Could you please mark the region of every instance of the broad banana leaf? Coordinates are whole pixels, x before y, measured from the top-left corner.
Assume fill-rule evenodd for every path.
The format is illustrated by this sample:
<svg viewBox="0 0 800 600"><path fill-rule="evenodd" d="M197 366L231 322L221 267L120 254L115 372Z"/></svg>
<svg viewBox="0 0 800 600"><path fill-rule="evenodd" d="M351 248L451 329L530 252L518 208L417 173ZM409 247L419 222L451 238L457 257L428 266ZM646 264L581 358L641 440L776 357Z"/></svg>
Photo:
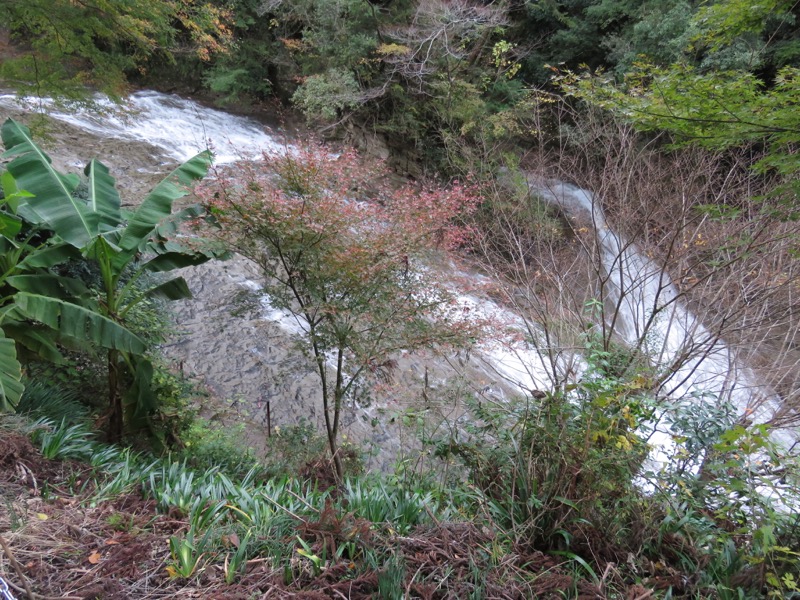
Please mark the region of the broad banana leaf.
<svg viewBox="0 0 800 600"><path fill-rule="evenodd" d="M152 288L145 293L146 296L151 297L161 298L169 300L175 300L191 298L192 296L187 284L183 277L177 277Z"/></svg>
<svg viewBox="0 0 800 600"><path fill-rule="evenodd" d="M159 227L163 221L171 216L174 201L188 194L188 186L205 176L211 163L211 152L204 151L181 165L153 189L133 215L129 221L120 240L120 246L129 256L142 249L155 229ZM130 259L126 257L125 262Z"/></svg>
<svg viewBox="0 0 800 600"><path fill-rule="evenodd" d="M147 348L145 342L116 322L103 316L96 312L62 300L19 291L15 296L15 309L17 313L42 323L57 331L62 335L82 341L87 341L104 348L117 350L134 354L143 354Z"/></svg>
<svg viewBox="0 0 800 600"><path fill-rule="evenodd" d="M5 170L0 177L0 186L2 189L4 197L0 202L7 205L12 214L16 214L20 201L24 199L33 197L33 194L24 190L19 190L12 174Z"/></svg>
<svg viewBox="0 0 800 600"><path fill-rule="evenodd" d="M31 251L22 258L18 264L18 270L28 269L47 268L52 267L65 262L71 259L76 259L81 257L79 250L73 246L61 243L40 248Z"/></svg>
<svg viewBox="0 0 800 600"><path fill-rule="evenodd" d="M89 299L91 294L88 288L79 280L72 278L53 275L46 273L22 275L11 276L6 279L7 283L19 291L68 300Z"/></svg>
<svg viewBox="0 0 800 600"><path fill-rule="evenodd" d="M12 322L4 322L3 327L8 337L14 340L18 345L23 347L33 354L53 364L61 364L65 362L64 358L56 344L57 333L51 329L42 325L31 324L30 322Z"/></svg>
<svg viewBox="0 0 800 600"><path fill-rule="evenodd" d="M90 212L96 214L98 230L101 233L113 230L121 226L122 220L120 209L121 203L115 180L110 174L108 168L102 163L93 158L83 171L87 177L88 191L88 208Z"/></svg>
<svg viewBox="0 0 800 600"><path fill-rule="evenodd" d="M91 243L84 248L83 252L86 258L96 261L101 267L106 264L113 265L122 251L113 241L109 240L107 236L97 236ZM120 273L122 269L118 269L115 273Z"/></svg>
<svg viewBox="0 0 800 600"><path fill-rule="evenodd" d="M161 239L169 239L177 232L182 223L188 220L205 214L205 209L199 205L195 204L184 208L172 214L162 221L154 231L154 237Z"/></svg>
<svg viewBox="0 0 800 600"><path fill-rule="evenodd" d="M136 357L132 360L133 372L133 381L124 398L128 422L140 428L146 424L146 418L158 407L158 400L152 389L152 381L154 369L152 364L146 357Z"/></svg>
<svg viewBox="0 0 800 600"><path fill-rule="evenodd" d="M13 120L8 118L0 130L6 150L2 157L15 157L5 166L13 177L18 188L33 194L35 198L26 198L21 201L18 208L18 214L30 222L48 225L66 242L80 248L87 244L97 232L98 215L89 211L84 201L75 198L73 194L79 183L79 177L73 174L63 175L53 168L50 157L39 148L32 140L29 129Z"/></svg>
<svg viewBox="0 0 800 600"><path fill-rule="evenodd" d="M17 358L15 342L5 336L3 329L0 329L0 412L12 411L20 399L24 387L21 381L22 375L21 366Z"/></svg>
<svg viewBox="0 0 800 600"><path fill-rule="evenodd" d="M16 236L20 231L22 227L22 220L15 215L0 211L0 235L12 238Z"/></svg>

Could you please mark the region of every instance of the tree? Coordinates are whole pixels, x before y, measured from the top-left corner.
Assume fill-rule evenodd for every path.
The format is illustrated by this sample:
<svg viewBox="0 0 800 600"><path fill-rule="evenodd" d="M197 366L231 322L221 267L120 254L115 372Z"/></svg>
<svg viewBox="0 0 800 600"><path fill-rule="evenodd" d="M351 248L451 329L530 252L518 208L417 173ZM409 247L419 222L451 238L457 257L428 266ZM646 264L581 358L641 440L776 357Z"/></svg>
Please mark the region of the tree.
<svg viewBox="0 0 800 600"><path fill-rule="evenodd" d="M347 402L357 399L361 385L390 374L396 352L467 346L480 334L481 324L462 309L453 293L425 267L425 260L434 252L462 244L468 231L454 220L474 209L476 199L467 188L455 184L451 189L415 189L408 185L392 191L375 178L378 172L361 162L351 150L336 156L323 146L313 146L283 155L266 154L262 163L237 166L232 172L221 173L201 190L210 211L219 221L221 236L231 247L259 265L265 277L264 290L277 308L288 310L302 329L304 346L319 380L328 443L337 474L343 476L338 442L341 417Z"/></svg>
<svg viewBox="0 0 800 600"><path fill-rule="evenodd" d="M127 74L146 70L148 61L156 55L168 56L183 51L192 53L202 60L225 50L231 41L226 12L212 3L192 0L167 2L148 0L97 0L74 2L67 0L34 0L23 2L12 0L0 0L0 21L9 32L16 49L0 63L0 76L17 87L40 94L53 93L70 98L84 99L88 85L116 97L125 91Z"/></svg>
<svg viewBox="0 0 800 600"><path fill-rule="evenodd" d="M23 350L55 363L63 360L56 342L70 340L112 350L142 353L146 346L140 338L86 304L91 294L87 286L78 280L53 273L50 269L68 261L80 259L80 251L54 236L53 230L40 219L37 209L43 208L33 194L19 188L10 170L1 175L3 198L0 206L0 337L0 410L12 409L23 392L22 372L18 351ZM28 132L9 119L3 127L4 139L17 132L25 136ZM13 168L26 165L25 159L10 161L9 166ZM66 182L57 178L55 184Z"/></svg>
<svg viewBox="0 0 800 600"><path fill-rule="evenodd" d="M612 78L600 73L576 75L568 71L554 79L569 94L623 116L642 131L670 131L678 143L687 143L717 150L749 147L753 149L754 166L762 172L771 171L783 176L795 174L800 168L795 147L800 137L800 121L795 107L800 93L800 69L796 54L790 50L785 29L794 22L793 3L786 0L762 0L747 2L737 1L709 4L697 12L692 21L692 49L703 58L694 64L682 61L659 66L646 59L636 63L619 84ZM752 41L738 60L725 56L746 39ZM784 50L775 54L766 41L773 41Z"/></svg>
<svg viewBox="0 0 800 600"><path fill-rule="evenodd" d="M566 75L558 79L568 93L625 116L642 131L671 131L678 142L694 144L716 150L763 146L767 152L753 152L755 166L763 172L774 171L783 176L796 174L800 167L795 148L800 135L800 120L795 109L800 92L800 69L786 66L779 71L772 86L767 88L757 76L744 72L703 72L689 66L679 65L663 68L642 64L626 76L625 86L619 87L608 77Z"/></svg>
<svg viewBox="0 0 800 600"><path fill-rule="evenodd" d="M6 224L17 223L13 227L5 226L0 235L0 371L0 411L12 410L23 393L22 368L19 358L20 350L54 363L60 363L64 360L56 343L71 340L117 351L144 352L145 344L140 338L91 308L84 306L91 294L88 288L79 280L54 274L51 268L70 260L80 259L80 254L64 243L53 239L53 232L46 227L38 227L16 217L14 204L19 200L8 192L14 181L4 177L3 187L6 194L0 216Z"/></svg>
<svg viewBox="0 0 800 600"><path fill-rule="evenodd" d="M550 361L550 383L555 389L569 387L583 370L573 348L582 348L587 338L605 355L603 367L614 377L626 377L641 385L643 375L654 397L666 408L674 401L697 404L698 398L728 400L776 425L791 425L799 399L797 336L799 319L795 294L800 276L800 265L793 258L800 231L799 220L786 219L781 195L772 195L776 181L748 169L749 152L715 152L695 147L665 150L662 140L668 136L643 138L625 119L611 117L604 109L572 108L569 99L539 106L549 115L561 115L561 127L550 129L533 117L528 128L540 131L539 147L523 160L522 167L503 178L492 202L484 203L489 214L481 241L487 269L508 282L507 298L526 319L531 337Z"/></svg>
<svg viewBox="0 0 800 600"><path fill-rule="evenodd" d="M34 277L6 277L5 281L14 289L5 317L34 320L63 335L107 349L109 422L108 433L110 441L120 441L124 422L123 399L125 373L130 380L128 392L129 419L145 417L155 407L150 388L152 366L145 356L148 349L144 342L125 328L126 314L145 298L158 297L173 300L191 296L185 281L180 277L141 288L136 285L145 273L158 273L207 261L216 253L202 247L201 241L183 243L169 237L182 221L200 215L199 206L190 206L172 214L173 203L187 193L187 186L204 176L211 161L210 152L204 152L184 163L158 185L132 214L123 216L114 179L102 162L93 159L84 170L85 198L76 192L82 180L75 174L66 175L54 170L48 157L33 141L27 128L10 119L2 127L2 138L11 159L3 176L6 205L13 204L13 213L3 213L3 222L10 224L24 220L33 232L22 242L16 241L13 225L2 239L8 248L21 248L17 253L25 257L12 266L17 273L24 267L48 268L77 257L94 262L99 269L101 289L94 293L81 282L40 272ZM42 248L31 248L32 237L44 228L50 236ZM47 348L52 356L56 349L51 343ZM16 369L7 354L7 364Z"/></svg>

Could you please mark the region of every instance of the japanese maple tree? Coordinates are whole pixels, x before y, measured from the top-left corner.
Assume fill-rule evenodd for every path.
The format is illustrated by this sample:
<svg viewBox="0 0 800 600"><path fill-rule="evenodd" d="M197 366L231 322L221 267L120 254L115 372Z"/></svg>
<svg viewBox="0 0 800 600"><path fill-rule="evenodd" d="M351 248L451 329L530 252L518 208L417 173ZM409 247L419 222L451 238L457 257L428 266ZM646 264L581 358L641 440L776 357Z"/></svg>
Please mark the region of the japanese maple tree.
<svg viewBox="0 0 800 600"><path fill-rule="evenodd" d="M222 237L232 248L259 265L265 277L264 289L274 306L290 311L304 330L304 342L319 379L327 437L338 476L343 474L337 443L343 409L361 385L385 373L394 363L391 356L401 351L459 348L472 344L481 332L481 324L459 304L454 294L427 264L429 257L465 243L470 233L460 219L476 207L477 197L469 187L457 184L444 188L412 186L390 187L380 169L361 160L352 150L336 155L322 145L313 145L285 154L265 154L263 161L241 164L219 175L199 191L218 220Z"/></svg>

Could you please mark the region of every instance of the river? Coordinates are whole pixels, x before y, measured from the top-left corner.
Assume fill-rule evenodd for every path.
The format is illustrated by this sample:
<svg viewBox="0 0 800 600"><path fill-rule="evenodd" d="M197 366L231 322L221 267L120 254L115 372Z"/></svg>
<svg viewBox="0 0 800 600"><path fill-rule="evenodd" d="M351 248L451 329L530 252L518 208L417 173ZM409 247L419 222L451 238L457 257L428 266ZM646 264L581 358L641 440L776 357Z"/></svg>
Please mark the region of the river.
<svg viewBox="0 0 800 600"><path fill-rule="evenodd" d="M306 420L321 429L322 417L313 368L297 351L298 324L289 316L277 313L259 293L259 274L254 267L241 258L188 269L184 273L195 298L174 304L177 335L163 350L181 371L203 383L219 401L207 404L206 416L230 424L246 422L246 436L255 446L267 432L267 406L271 427L284 427ZM402 356L394 391L383 393L367 405L349 407L343 429L351 439L372 448L371 468L388 471L410 446L415 433L403 426L410 411L417 427L434 429L452 426L468 416L458 399L466 390L490 402L503 403L510 394L552 389L578 382L585 366L579 351L553 347L552 337L539 336L538 323L467 289L461 296L477 314L490 314L497 320L528 334L510 343L504 335L466 355L451 356L446 360L427 355ZM182 97L141 90L130 97L124 112L99 97L93 109L64 109L47 100L19 102L10 94L0 96L0 109L16 118L39 108L66 127L56 135L58 166L76 171L96 152L118 178L122 189L130 191L128 203L176 164L207 148L213 150L217 164L258 158L262 152L293 151L288 134L250 118L225 113ZM531 182L538 193L569 213L585 213L591 217L604 258L606 272L616 284L620 311L614 325L618 338L634 346L648 331L648 351L658 365L671 365L685 348L699 344L702 351L679 363L661 387L665 396L690 397L704 403L726 398L739 408L757 420L768 421L779 404L773 392L757 382L757 377L679 301L666 271L609 228L600 204L589 191L558 182ZM659 424L646 431L658 462L666 459L673 447L667 418L659 412ZM448 270L442 277L457 282L486 276L457 262L444 261L438 268ZM650 318L656 308L664 316L655 323Z"/></svg>

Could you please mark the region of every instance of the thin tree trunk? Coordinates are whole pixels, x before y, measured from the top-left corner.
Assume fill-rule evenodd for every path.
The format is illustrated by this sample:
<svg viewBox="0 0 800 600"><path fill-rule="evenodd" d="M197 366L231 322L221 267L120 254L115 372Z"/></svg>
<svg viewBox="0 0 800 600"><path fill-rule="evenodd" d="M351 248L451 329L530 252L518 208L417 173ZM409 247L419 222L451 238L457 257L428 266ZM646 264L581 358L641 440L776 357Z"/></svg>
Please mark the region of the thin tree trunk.
<svg viewBox="0 0 800 600"><path fill-rule="evenodd" d="M123 433L123 415L122 398L120 393L119 378L119 352L111 349L108 353L108 398L109 402L107 432L107 441L110 443L117 443L121 441Z"/></svg>
<svg viewBox="0 0 800 600"><path fill-rule="evenodd" d="M312 340L312 347L317 365L317 369L321 384L324 417L329 446L337 480L341 481L343 477L343 467L340 454L338 451L338 422L340 402L335 398L333 407L334 417L331 421L330 392L327 380L327 373L325 367L325 356L319 348L315 336L315 327L309 319L310 327L309 334Z"/></svg>

